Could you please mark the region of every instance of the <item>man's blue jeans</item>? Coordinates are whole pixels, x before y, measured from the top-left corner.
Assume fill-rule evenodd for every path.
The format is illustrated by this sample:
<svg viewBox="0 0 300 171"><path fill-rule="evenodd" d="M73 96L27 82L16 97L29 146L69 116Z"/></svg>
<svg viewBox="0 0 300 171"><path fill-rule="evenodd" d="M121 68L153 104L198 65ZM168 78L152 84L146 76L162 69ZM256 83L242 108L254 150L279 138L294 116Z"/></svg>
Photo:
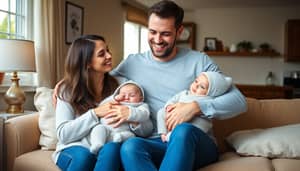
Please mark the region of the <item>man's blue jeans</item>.
<svg viewBox="0 0 300 171"><path fill-rule="evenodd" d="M63 171L93 171L91 170L100 171L119 171L121 162L120 161L120 148L121 144L119 143L112 143L112 142L104 145L99 152L98 155L93 155L95 154L90 153L89 149L86 148L81 146L75 146L69 147L63 150L59 155L57 163L56 163L59 168Z"/></svg>
<svg viewBox="0 0 300 171"><path fill-rule="evenodd" d="M169 143L163 143L160 138L145 139L137 137L131 138L124 142L121 147L121 157L124 169L127 171L154 171L158 170L163 171L191 171L217 161L218 157L218 151L217 147L215 143L208 135L198 128L188 123L184 123L177 126L173 131L171 135Z"/></svg>

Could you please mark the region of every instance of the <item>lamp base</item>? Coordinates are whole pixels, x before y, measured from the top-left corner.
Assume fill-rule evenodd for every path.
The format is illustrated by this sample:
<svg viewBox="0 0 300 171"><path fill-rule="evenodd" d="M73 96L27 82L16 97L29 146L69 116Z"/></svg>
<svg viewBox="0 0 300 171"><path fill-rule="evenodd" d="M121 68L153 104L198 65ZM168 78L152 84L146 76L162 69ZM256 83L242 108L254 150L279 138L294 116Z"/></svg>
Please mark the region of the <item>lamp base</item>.
<svg viewBox="0 0 300 171"><path fill-rule="evenodd" d="M16 114L19 113L24 113L24 109L23 109L22 105L9 105L6 111L6 113Z"/></svg>
<svg viewBox="0 0 300 171"><path fill-rule="evenodd" d="M11 79L12 83L10 87L7 91L4 96L4 99L8 105L8 107L6 111L8 113L14 113L12 114L20 113L24 113L23 105L25 101L25 94L21 88L19 86L19 79L17 75L17 72L13 72L13 76Z"/></svg>

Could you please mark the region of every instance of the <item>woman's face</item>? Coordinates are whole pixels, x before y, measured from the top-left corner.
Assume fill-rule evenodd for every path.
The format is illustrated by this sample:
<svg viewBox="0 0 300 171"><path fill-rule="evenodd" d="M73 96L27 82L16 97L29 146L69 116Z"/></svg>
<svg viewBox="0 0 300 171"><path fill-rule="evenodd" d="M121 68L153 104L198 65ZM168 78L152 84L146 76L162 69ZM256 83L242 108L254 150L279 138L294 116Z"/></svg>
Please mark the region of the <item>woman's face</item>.
<svg viewBox="0 0 300 171"><path fill-rule="evenodd" d="M108 49L108 48L105 42L101 40L94 41L95 43L95 47L92 59L90 64L89 65L90 69L92 69L92 71L100 72L102 73L106 73L112 70L112 56Z"/></svg>

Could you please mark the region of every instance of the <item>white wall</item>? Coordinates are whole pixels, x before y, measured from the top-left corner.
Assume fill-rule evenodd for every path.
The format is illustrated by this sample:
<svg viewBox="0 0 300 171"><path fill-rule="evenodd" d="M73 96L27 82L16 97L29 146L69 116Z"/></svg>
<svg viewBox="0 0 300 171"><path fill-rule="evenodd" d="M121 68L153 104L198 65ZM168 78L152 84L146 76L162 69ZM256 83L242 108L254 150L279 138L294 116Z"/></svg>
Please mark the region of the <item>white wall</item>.
<svg viewBox="0 0 300 171"><path fill-rule="evenodd" d="M205 9L200 9L193 12L186 13L185 20L195 22L197 25L197 34L196 38L197 42L197 49L202 51L205 37L215 37L222 41L225 46L229 46L234 43L237 43L243 40L251 41L256 46L264 42L267 42L282 55L277 58L261 57L212 57L214 61L218 64L225 73L233 77L233 78L236 83L247 84L265 84L265 78L269 70L270 71L274 72L277 79L276 84L282 85L283 76L286 71L296 70L300 70L300 63L285 63L282 56L284 51L284 26L287 19L293 19L297 18L300 19L300 7L287 7L283 8L227 8Z"/></svg>

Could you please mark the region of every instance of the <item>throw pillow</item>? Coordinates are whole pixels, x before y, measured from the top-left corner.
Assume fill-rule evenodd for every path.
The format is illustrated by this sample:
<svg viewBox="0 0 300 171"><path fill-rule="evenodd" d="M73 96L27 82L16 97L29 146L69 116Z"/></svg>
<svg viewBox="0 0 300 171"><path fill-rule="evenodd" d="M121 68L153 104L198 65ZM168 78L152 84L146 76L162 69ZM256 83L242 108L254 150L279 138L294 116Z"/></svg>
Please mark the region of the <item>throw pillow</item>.
<svg viewBox="0 0 300 171"><path fill-rule="evenodd" d="M236 150L236 152L242 155L259 156L267 157L272 158L300 158L300 124L294 124L292 125L288 125L279 127L275 127L266 129L258 129L238 131L233 133L227 138L227 142Z"/></svg>
<svg viewBox="0 0 300 171"><path fill-rule="evenodd" d="M55 109L53 105L52 104L52 96L53 90L45 87L40 87L36 89L36 93L34 97L34 104L39 113L39 128L41 132L39 143L41 146L42 150L54 150L56 147L57 140L56 136L55 119Z"/></svg>

